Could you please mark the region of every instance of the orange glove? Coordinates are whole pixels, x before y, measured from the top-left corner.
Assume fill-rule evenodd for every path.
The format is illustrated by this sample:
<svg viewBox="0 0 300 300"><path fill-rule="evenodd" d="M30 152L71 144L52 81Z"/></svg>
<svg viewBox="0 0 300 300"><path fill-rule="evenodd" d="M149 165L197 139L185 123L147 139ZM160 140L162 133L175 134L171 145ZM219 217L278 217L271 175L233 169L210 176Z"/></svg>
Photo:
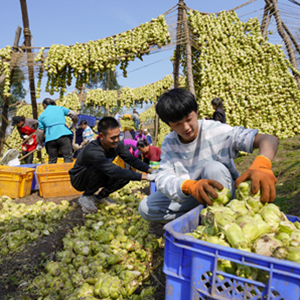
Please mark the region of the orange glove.
<svg viewBox="0 0 300 300"><path fill-rule="evenodd" d="M209 197L206 195L209 194L214 199L218 197L218 196L217 192L212 188L215 187L220 190L224 189L223 188L223 185L218 182L214 180L208 179L203 179L201 180L186 180L182 183L181 188L183 192L183 193L191 195L201 204L206 204L211 205L213 204Z"/></svg>
<svg viewBox="0 0 300 300"><path fill-rule="evenodd" d="M255 159L253 163L250 168L246 171L236 180L235 184L235 188L239 187L239 184L247 180L251 180L251 193L256 194L261 189L261 202L272 202L275 200L276 196L275 184L277 180L271 169L271 161L267 158L259 154Z"/></svg>

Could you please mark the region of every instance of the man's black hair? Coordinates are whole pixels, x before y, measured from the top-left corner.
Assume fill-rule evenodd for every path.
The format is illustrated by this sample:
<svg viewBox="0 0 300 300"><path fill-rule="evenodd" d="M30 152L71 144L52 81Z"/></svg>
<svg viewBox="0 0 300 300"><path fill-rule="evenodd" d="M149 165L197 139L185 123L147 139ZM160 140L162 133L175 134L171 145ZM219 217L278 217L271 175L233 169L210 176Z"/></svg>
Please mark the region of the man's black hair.
<svg viewBox="0 0 300 300"><path fill-rule="evenodd" d="M214 98L211 102L212 105L216 105L218 107L223 107L223 103L221 99L219 98Z"/></svg>
<svg viewBox="0 0 300 300"><path fill-rule="evenodd" d="M85 120L81 120L79 125L86 125L87 123L87 121Z"/></svg>
<svg viewBox="0 0 300 300"><path fill-rule="evenodd" d="M138 141L137 146L137 148L144 148L144 147L149 145L147 141L145 140L140 140L142 141Z"/></svg>
<svg viewBox="0 0 300 300"><path fill-rule="evenodd" d="M169 124L169 122L176 122L180 121L187 116L193 111L197 112L198 106L195 98L193 94L187 90L181 88L177 88L163 94L158 101L156 107L156 111L159 116L163 122Z"/></svg>
<svg viewBox="0 0 300 300"><path fill-rule="evenodd" d="M105 135L106 135L109 129L113 129L117 127L119 128L119 124L115 118L111 117L104 117L99 121L98 126L98 132L101 133L101 132Z"/></svg>
<svg viewBox="0 0 300 300"><path fill-rule="evenodd" d="M50 105L56 106L56 102L53 100L49 98L45 98L42 103L43 104L47 106Z"/></svg>

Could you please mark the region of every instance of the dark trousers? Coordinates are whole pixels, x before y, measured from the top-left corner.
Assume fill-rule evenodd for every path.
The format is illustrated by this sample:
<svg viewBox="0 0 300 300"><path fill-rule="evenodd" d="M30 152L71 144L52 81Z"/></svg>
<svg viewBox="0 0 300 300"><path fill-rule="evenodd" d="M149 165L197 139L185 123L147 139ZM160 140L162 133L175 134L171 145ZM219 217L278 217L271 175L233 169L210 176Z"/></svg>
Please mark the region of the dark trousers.
<svg viewBox="0 0 300 300"><path fill-rule="evenodd" d="M60 151L64 159L65 164L66 163L71 162L73 161L72 148L70 136L62 136L56 140L50 141L46 143L47 150L49 157L49 164L55 164L57 161L58 154L60 149Z"/></svg>
<svg viewBox="0 0 300 300"><path fill-rule="evenodd" d="M130 182L128 181L130 180L111 178L109 177L94 166L92 166L88 168L88 169L85 176L89 177L88 178L86 189L85 188L84 194L85 196L89 196L94 194L96 192L102 187L104 188L101 191L97 196L97 198L101 199L106 197L110 194L117 190L118 190Z"/></svg>
<svg viewBox="0 0 300 300"><path fill-rule="evenodd" d="M25 164L32 164L33 160L33 153L31 154L25 158L24 159ZM30 152L23 151L22 149L22 156L24 156Z"/></svg>

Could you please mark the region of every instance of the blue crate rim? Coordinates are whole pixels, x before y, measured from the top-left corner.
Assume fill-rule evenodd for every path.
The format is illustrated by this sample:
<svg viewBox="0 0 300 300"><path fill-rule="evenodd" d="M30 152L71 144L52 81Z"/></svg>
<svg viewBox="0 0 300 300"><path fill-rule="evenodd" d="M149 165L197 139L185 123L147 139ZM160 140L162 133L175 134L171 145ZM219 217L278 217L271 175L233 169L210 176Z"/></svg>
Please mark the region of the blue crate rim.
<svg viewBox="0 0 300 300"><path fill-rule="evenodd" d="M211 243L201 240L195 238L191 236L186 235L182 233L179 233L171 229L173 223L178 222L182 219L185 219L189 215L193 215L195 210L199 210L200 207L205 207L202 205L200 205L185 214L174 220L165 225L163 229L170 234L179 241L183 241L188 242L213 249L217 251L223 251L231 253L231 254L246 257L249 259L261 260L269 264L279 264L283 266L300 270L300 263L298 263L286 260L277 259L277 258L260 255L253 252L249 252L240 250L235 248L229 247L224 246ZM288 219L295 217L296 216L286 215ZM174 243L174 242L169 239L170 243ZM166 233L164 235L167 239ZM179 244L178 247L182 247ZM194 249L189 249L192 251ZM199 219L199 214L198 217Z"/></svg>

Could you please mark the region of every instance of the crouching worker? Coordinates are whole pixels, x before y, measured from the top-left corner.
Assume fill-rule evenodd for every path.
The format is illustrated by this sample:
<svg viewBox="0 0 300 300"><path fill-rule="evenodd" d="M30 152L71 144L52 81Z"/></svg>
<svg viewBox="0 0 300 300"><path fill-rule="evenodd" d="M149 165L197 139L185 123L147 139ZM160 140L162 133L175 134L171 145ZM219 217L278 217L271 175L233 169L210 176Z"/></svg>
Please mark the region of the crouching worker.
<svg viewBox="0 0 300 300"><path fill-rule="evenodd" d="M119 137L120 131L118 122L112 117L104 117L98 124L99 137L95 140L86 145L78 156L75 165L69 172L71 183L74 188L79 191L84 191L83 195L79 198L79 203L84 213L92 213L97 212L97 208L94 202L103 203L109 204L114 202L107 198L109 194L123 187L131 180L147 180L151 181L155 179L156 174L151 174L154 170L130 153L123 142L119 141ZM149 174L137 173L131 170L123 169L112 163L117 154L127 163L135 168ZM103 189L97 195L93 195L101 188Z"/></svg>
<svg viewBox="0 0 300 300"><path fill-rule="evenodd" d="M217 198L217 194L214 188L221 190L224 186L229 189L233 195L238 185L247 180L251 180L251 192L254 194L261 190L261 202L273 202L276 195L275 188L276 178L271 170L271 162L277 151L278 139L272 135L258 134L257 130L240 127L234 127L211 120L197 120L198 112L198 105L194 97L189 91L182 89L174 89L162 95L156 106L156 111L160 118L174 130L165 137L161 148L162 152L159 170L155 180L158 191L143 199L139 206L139 212L144 219L166 223L182 215L200 204L212 205L210 197ZM259 148L259 154L255 159L251 167L240 176L232 160L238 156L239 151L252 153L253 148Z"/></svg>

